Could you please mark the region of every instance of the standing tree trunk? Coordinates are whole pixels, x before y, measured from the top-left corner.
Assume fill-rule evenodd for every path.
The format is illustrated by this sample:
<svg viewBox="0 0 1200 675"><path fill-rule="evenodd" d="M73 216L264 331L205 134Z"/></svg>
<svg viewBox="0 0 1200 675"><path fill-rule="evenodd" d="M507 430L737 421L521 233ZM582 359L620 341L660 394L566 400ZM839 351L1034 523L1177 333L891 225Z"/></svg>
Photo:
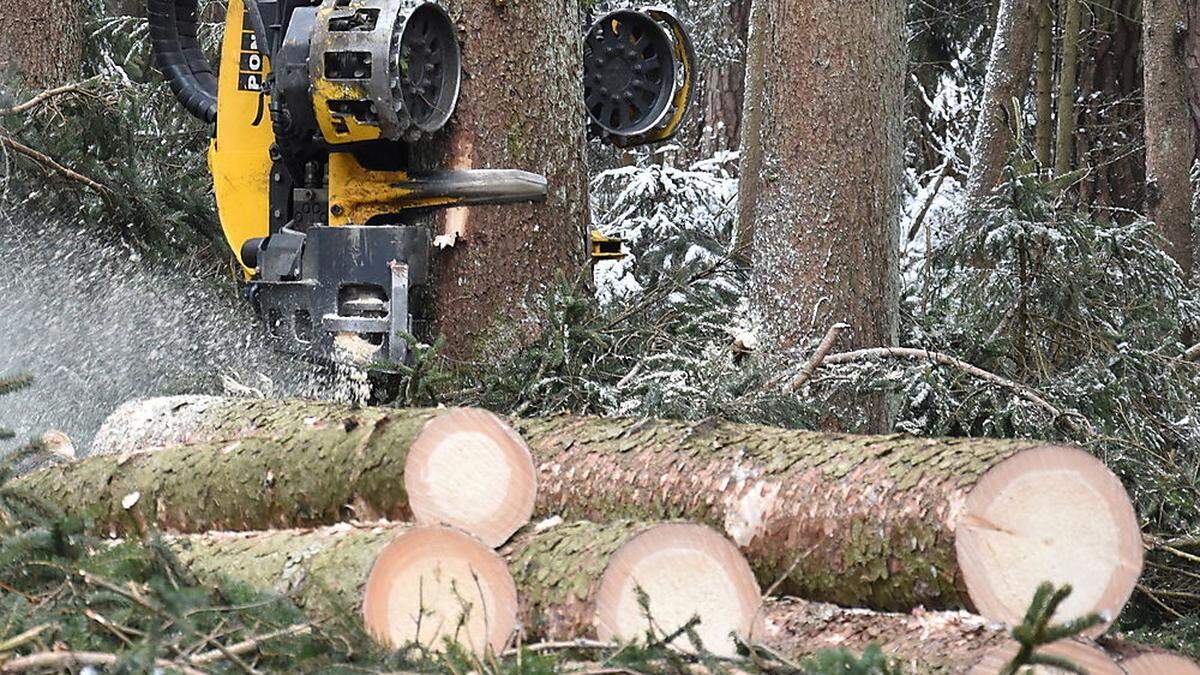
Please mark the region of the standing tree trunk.
<svg viewBox="0 0 1200 675"><path fill-rule="evenodd" d="M1000 0L983 93L972 145L970 171L967 183L966 206L968 212L976 210L1000 183L1007 160L1012 137L1011 105L1014 100L1022 100L1027 90L1037 41L1040 0Z"/></svg>
<svg viewBox="0 0 1200 675"><path fill-rule="evenodd" d="M1186 278L1190 278L1194 265L1191 169L1195 157L1196 129L1189 111L1187 72L1182 56L1188 15L1184 0L1146 0L1143 12L1144 40L1147 191L1146 203L1148 214L1157 224L1167 243L1167 251L1181 267Z"/></svg>
<svg viewBox="0 0 1200 675"><path fill-rule="evenodd" d="M748 74L742 176L751 178L741 195L739 228L751 247L753 265L751 299L765 345L774 352L789 350L806 336L839 322L851 324L850 347L894 345L897 341L899 188L902 176L905 62L905 3L894 0L849 4L835 1L761 0L752 9L750 70ZM890 424L886 401L881 397L867 406L870 429L881 430Z"/></svg>
<svg viewBox="0 0 1200 675"><path fill-rule="evenodd" d="M1044 170L1052 168L1054 131L1053 122L1054 50L1053 40L1054 16L1051 0L1042 0L1040 14L1037 53L1037 106L1036 129L1036 148L1039 165Z"/></svg>
<svg viewBox="0 0 1200 675"><path fill-rule="evenodd" d="M85 33L85 13L83 3L78 0L12 0L4 3L4 10L0 14L0 71L10 70L19 73L26 84L35 87L50 87L66 83L76 78L82 63L82 49Z"/></svg>
<svg viewBox="0 0 1200 675"><path fill-rule="evenodd" d="M1185 39L1184 61L1187 73L1189 106L1194 124L1197 144L1196 156L1200 159L1200 3L1193 2L1187 4L1187 24L1188 28Z"/></svg>
<svg viewBox="0 0 1200 675"><path fill-rule="evenodd" d="M506 2L457 0L450 5L461 31L464 79L458 109L447 134L429 159L437 166L452 168L513 168L544 174L550 183L549 200L546 204L455 209L438 216L442 233L458 236L456 244L442 249L435 264L433 333L446 337L446 354L467 358L485 353L503 353L523 343L540 328L536 300L560 278L570 283L583 273L588 205L579 2L572 0L510 0Z"/></svg>
<svg viewBox="0 0 1200 675"><path fill-rule="evenodd" d="M703 118L701 122L700 158L710 157L719 152L736 150L740 147L741 122L745 101L746 53L751 0L732 0L726 9L724 25L720 28L722 37L730 44L737 45L738 55L706 69L702 85Z"/></svg>
<svg viewBox="0 0 1200 675"><path fill-rule="evenodd" d="M1081 22L1081 7L1080 0L1065 0L1062 45L1062 63L1060 71L1057 113L1057 133L1055 155L1055 177L1062 176L1071 170L1074 148L1074 136L1076 123L1075 104L1078 79L1080 26Z"/></svg>

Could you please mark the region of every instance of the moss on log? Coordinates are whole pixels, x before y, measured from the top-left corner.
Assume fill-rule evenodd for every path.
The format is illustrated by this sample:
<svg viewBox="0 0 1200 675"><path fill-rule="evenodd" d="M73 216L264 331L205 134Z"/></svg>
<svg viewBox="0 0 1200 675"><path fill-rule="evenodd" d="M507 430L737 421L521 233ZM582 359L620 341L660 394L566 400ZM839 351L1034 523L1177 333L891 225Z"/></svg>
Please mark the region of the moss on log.
<svg viewBox="0 0 1200 675"><path fill-rule="evenodd" d="M402 478L408 448L435 412L323 408L316 416L282 402L266 404L231 399L224 404L204 408L203 423L176 437L187 444L158 449L158 443L136 441L138 434L130 434L116 454L96 454L75 464L52 467L14 481L13 486L41 497L71 515L90 519L98 531L109 533L137 532L152 527L183 533L216 530L259 530L327 525L348 520L412 519ZM166 407L161 416L145 418L145 434L154 435L164 422L169 429L173 406ZM183 420L202 421L184 408L178 410Z"/></svg>
<svg viewBox="0 0 1200 675"><path fill-rule="evenodd" d="M1040 582L1072 583L1076 590L1058 618L1096 610L1115 616L1127 598L1141 565L1140 538L1128 496L1104 466L1080 450L1026 441L983 439L921 439L901 435L869 436L807 432L724 422L685 423L560 416L511 422L531 447L540 472L536 516L596 521L687 519L720 528L741 547L764 587L785 576L779 591L815 600L887 610L975 607L991 619L1017 621ZM197 439L253 440L278 447L278 467L286 467L288 453L310 455L300 446L306 426L326 429L334 446L357 447L365 428L378 429L364 446L372 453L381 443L404 444L403 428L417 427L431 412L398 410L349 410L337 405L311 402L206 399L133 402L113 417L98 440L99 450L123 450ZM73 497L71 468L38 479L55 495ZM1010 500L1024 470L1041 471L1021 503ZM1033 572L1012 575L999 568L997 582L977 570L1033 564ZM189 471L195 492L209 490L206 468ZM353 502L339 478L327 505ZM1003 520L1013 514L1032 530L1014 533ZM107 469L83 486L105 485L113 470ZM283 520L292 517L281 500L272 515ZM187 508L207 508L208 499L187 499ZM183 468L187 451L169 449ZM290 497L307 506L306 491ZM337 516L336 507L322 510L321 517ZM995 485L977 491L988 476ZM357 426L344 424L348 418L363 419ZM123 490L137 489L134 481L126 481ZM211 518L193 510L191 518Z"/></svg>

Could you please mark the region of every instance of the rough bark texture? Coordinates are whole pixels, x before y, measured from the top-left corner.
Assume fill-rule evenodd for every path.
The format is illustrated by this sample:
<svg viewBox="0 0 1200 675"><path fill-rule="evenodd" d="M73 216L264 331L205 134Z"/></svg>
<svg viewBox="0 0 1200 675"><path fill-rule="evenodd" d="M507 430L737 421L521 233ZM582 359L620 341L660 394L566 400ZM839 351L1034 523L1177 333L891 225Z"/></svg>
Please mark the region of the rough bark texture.
<svg viewBox="0 0 1200 675"><path fill-rule="evenodd" d="M725 9L724 23L719 28L728 45L739 45L738 55L726 61L712 65L704 66L700 96L701 108L698 123L700 131L695 155L697 159L708 158L720 152L738 150L741 136L741 121L745 99L746 65L744 48L747 43L751 0L732 0Z"/></svg>
<svg viewBox="0 0 1200 675"><path fill-rule="evenodd" d="M1145 0L1143 14L1144 38L1147 207L1149 217L1156 222L1167 243L1167 251L1181 267L1186 278L1191 278L1194 262L1191 169L1196 147L1196 129L1189 111L1187 73L1183 53L1187 15L1184 0Z"/></svg>
<svg viewBox="0 0 1200 675"><path fill-rule="evenodd" d="M1184 64L1187 70L1189 107L1194 124L1197 144L1196 156L1200 159L1200 3L1193 2L1187 4L1187 22L1188 28L1185 40Z"/></svg>
<svg viewBox="0 0 1200 675"><path fill-rule="evenodd" d="M650 525L628 520L618 520L610 524L575 522L553 526L543 531L529 531L520 533L500 551L508 561L521 598L521 623L529 639L562 640L597 637L594 625L595 601L601 578L609 562L620 547Z"/></svg>
<svg viewBox="0 0 1200 675"><path fill-rule="evenodd" d="M102 450L152 449L160 440L204 440L155 452L97 455L73 465L55 466L22 478L13 484L55 504L69 514L88 517L101 532L139 531L149 525L177 532L200 532L210 530L257 530L331 524L352 518L405 520L411 517L402 478L408 448L435 411L338 410L327 406L305 406L287 402L244 402L232 400L226 405L210 404L208 399L193 399L193 408L179 402L161 407L162 417L143 416L155 440L142 444L131 434L124 446L110 446ZM175 425L176 437L165 439L155 421L170 418L173 409L197 424L189 430ZM121 438L111 427L98 440Z"/></svg>
<svg viewBox="0 0 1200 675"><path fill-rule="evenodd" d="M84 3L79 0L10 0L0 14L0 71L13 70L20 74L26 85L34 87L48 87L64 84L77 78L81 67L85 25Z"/></svg>
<svg viewBox="0 0 1200 675"><path fill-rule="evenodd" d="M898 242L899 190L902 174L906 48L905 3L894 0L849 3L826 0L765 0L754 4L752 49L767 51L752 58L754 71L747 85L747 124L743 138L742 176L756 176L739 204L742 236L751 231L752 283L750 297L762 340L770 351L786 350L837 322L852 325L843 345L847 348L895 345L898 321ZM886 402L880 398L867 404L871 430L882 431L890 422Z"/></svg>
<svg viewBox="0 0 1200 675"><path fill-rule="evenodd" d="M1081 208L1091 210L1095 217L1123 222L1131 219L1144 207L1145 169L1145 144L1142 81L1142 0L1100 0L1089 4L1084 32L1086 38L1079 76L1079 89L1077 99L1077 126L1074 137L1076 166L1089 168L1088 174L1078 182L1078 203Z"/></svg>
<svg viewBox="0 0 1200 675"><path fill-rule="evenodd" d="M539 467L538 515L597 521L683 518L715 526L739 545L764 587L791 570L779 591L844 605L906 610L916 606L957 608L966 605L955 552L955 527L963 498L990 467L1038 443L988 439L930 440L898 435L867 437L785 430L754 425L615 420L564 416L511 422L531 447ZM218 523L269 526L286 521L329 522L343 515L339 507L382 488L403 464L392 459L433 411L369 410L351 412L330 403L230 400L190 404L134 403L126 409L183 410L192 421L190 430L175 427L174 439L243 438L241 448L273 447L271 453L212 452L220 443L136 456L123 467L108 456L26 477L18 483L75 512L115 509L105 520L119 526L156 517L170 527ZM97 439L121 438L135 448L148 435L156 443L171 441L156 431L155 416L123 413ZM392 499L370 509L386 515L404 514L402 487L382 493ZM143 496L128 514L108 504L137 489ZM309 426L321 428L320 441L309 442ZM342 431L348 418L358 422L352 431ZM270 469L276 474L271 485L262 479ZM238 461L244 453L253 463Z"/></svg>
<svg viewBox="0 0 1200 675"><path fill-rule="evenodd" d="M435 166L458 168L514 168L546 175L551 193L546 204L455 209L439 217L437 229L463 232L456 245L442 250L435 258L434 321L432 332L446 336L445 354L460 357L505 351L526 341L539 327L536 303L541 293L559 277L572 282L583 273L588 202L582 74L582 56L580 4L573 0L536 0L476 1L458 0L449 4L461 31L464 79L459 105L447 133L429 159Z"/></svg>
<svg viewBox="0 0 1200 675"><path fill-rule="evenodd" d="M906 672L943 675L959 675L977 664L988 651L1008 641L1006 629L980 617L963 612L930 612L919 610L909 614L880 613L859 609L845 609L837 606L792 599L769 601L766 606L765 634L757 641L794 659L803 659L825 649L846 649L857 654L876 644L888 655L900 661Z"/></svg>
<svg viewBox="0 0 1200 675"><path fill-rule="evenodd" d="M409 528L405 525L378 524L374 525L344 525L314 530L286 530L245 533L218 533L166 538L167 542L183 564L199 579L211 583L231 581L262 591L287 595L316 622L359 620L352 630L362 630L361 609L363 589L376 558L384 547Z"/></svg>
<svg viewBox="0 0 1200 675"><path fill-rule="evenodd" d="M1038 33L1039 0L1000 0L982 97L972 145L971 168L967 183L967 207L971 210L977 209L1001 181L1012 140L1012 100L1022 100L1028 88Z"/></svg>

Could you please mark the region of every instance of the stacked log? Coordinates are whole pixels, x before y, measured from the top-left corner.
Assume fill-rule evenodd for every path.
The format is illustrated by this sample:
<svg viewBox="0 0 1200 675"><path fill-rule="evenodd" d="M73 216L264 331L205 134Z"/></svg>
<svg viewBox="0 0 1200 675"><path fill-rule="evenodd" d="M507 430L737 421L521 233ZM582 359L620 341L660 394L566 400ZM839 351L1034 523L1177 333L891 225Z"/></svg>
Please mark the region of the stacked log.
<svg viewBox="0 0 1200 675"><path fill-rule="evenodd" d="M477 535L494 548L530 519L537 482L528 448L506 423L485 411L386 411L378 409L342 410L337 414L311 415L280 402L265 407L237 400L187 399L188 405L156 400L132 417L127 405L103 429L88 460L57 466L21 478L15 485L61 507L66 514L89 518L98 530L115 535L155 528L184 533L318 527L351 520L414 521L419 524L451 524Z"/></svg>
<svg viewBox="0 0 1200 675"><path fill-rule="evenodd" d="M761 593L748 564L733 544L709 527L685 523L652 524L627 520L604 524L576 522L522 534L503 549L522 596L521 623L531 637L550 640L590 639L630 642L652 633L685 652L700 650L724 656L736 654L737 640L750 641L761 632L757 627L761 619ZM699 621L690 633L680 631L695 619Z"/></svg>
<svg viewBox="0 0 1200 675"><path fill-rule="evenodd" d="M517 591L504 561L492 549L470 535L445 526L423 527L381 523L366 525L342 525L313 530L283 530L241 533L214 533L168 537L168 543L185 566L201 580L238 582L255 589L272 591L289 596L317 622L339 621L351 616L361 619L358 626L384 645L396 649L416 642L434 650L444 649L448 638L478 653L503 650L513 632L517 616Z"/></svg>
<svg viewBox="0 0 1200 675"><path fill-rule="evenodd" d="M744 424L617 420L562 416L513 422L532 450L539 471L536 516L595 521L685 519L719 528L740 546L763 586L783 578L779 591L809 599L884 610L969 608L996 622L1019 623L1037 586L1046 580L1075 589L1056 617L1064 620L1096 611L1113 620L1131 593L1141 569L1142 545L1135 514L1120 481L1099 461L1078 448L1030 442L987 439L921 439L898 435L867 437L785 430ZM262 475L273 475L274 484L310 484L308 463L293 460L299 455L316 459L333 454L354 466L351 483L378 484L383 473L396 473L387 459L405 456L416 434L438 411L362 409L313 402L177 399L131 403L110 421L93 450L116 453L155 444L200 442L189 449L173 448L131 461L135 468L123 472L119 459L94 459L41 478L36 490L73 511L80 494L102 483L122 492L141 491L147 476L207 476L193 455L229 446L224 456L253 449L254 464L229 477L242 486L239 503L261 498L278 506L250 525L314 524L336 518L340 505L354 504L355 515L364 510L340 480L275 497L279 487L263 488ZM155 509L167 512L166 526L189 525L169 517L170 512L213 513L222 522L234 517L225 488L197 495L195 484L178 497L152 480ZM398 517L403 495L394 490L370 511ZM316 510L301 496L313 490L332 495ZM304 506L298 513L281 507L289 501Z"/></svg>
<svg viewBox="0 0 1200 675"><path fill-rule="evenodd" d="M110 534L165 529L180 560L201 578L231 579L258 589L285 592L321 622L347 617L389 648L418 642L437 649L451 639L480 654L501 651L518 640L625 642L656 635L675 649L733 657L740 644L758 644L794 660L833 646L859 651L874 643L899 661L933 673L994 673L1017 652L1005 629L1020 620L1034 589L1046 580L1075 587L1057 619L1102 611L1110 624L1129 596L1141 568L1141 538L1129 499L1114 476L1097 460L1077 448L1017 441L824 434L738 424L613 420L566 416L507 422L485 411L356 409L321 403L188 397L132 402L110 417L87 459L24 476L13 484ZM1058 643L1045 649L1097 672L1185 672L1174 654L1097 647L1087 640ZM808 598L763 601L759 584ZM980 613L928 611L922 608L972 608ZM548 519L518 531L534 514Z"/></svg>

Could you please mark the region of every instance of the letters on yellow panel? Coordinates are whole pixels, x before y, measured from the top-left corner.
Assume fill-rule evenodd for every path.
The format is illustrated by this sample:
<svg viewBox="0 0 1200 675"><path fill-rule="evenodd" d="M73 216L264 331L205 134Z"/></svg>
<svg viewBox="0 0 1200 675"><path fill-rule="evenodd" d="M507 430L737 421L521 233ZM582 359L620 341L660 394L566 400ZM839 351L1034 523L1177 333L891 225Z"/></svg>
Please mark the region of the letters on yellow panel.
<svg viewBox="0 0 1200 675"><path fill-rule="evenodd" d="M247 21L242 0L229 0L225 35L222 49L219 78L217 134L210 144L209 161L222 229L229 245L239 260L242 245L247 239L269 236L269 193L272 165L270 154L273 134L267 100L262 93L262 86L270 65L257 50L255 37Z"/></svg>

